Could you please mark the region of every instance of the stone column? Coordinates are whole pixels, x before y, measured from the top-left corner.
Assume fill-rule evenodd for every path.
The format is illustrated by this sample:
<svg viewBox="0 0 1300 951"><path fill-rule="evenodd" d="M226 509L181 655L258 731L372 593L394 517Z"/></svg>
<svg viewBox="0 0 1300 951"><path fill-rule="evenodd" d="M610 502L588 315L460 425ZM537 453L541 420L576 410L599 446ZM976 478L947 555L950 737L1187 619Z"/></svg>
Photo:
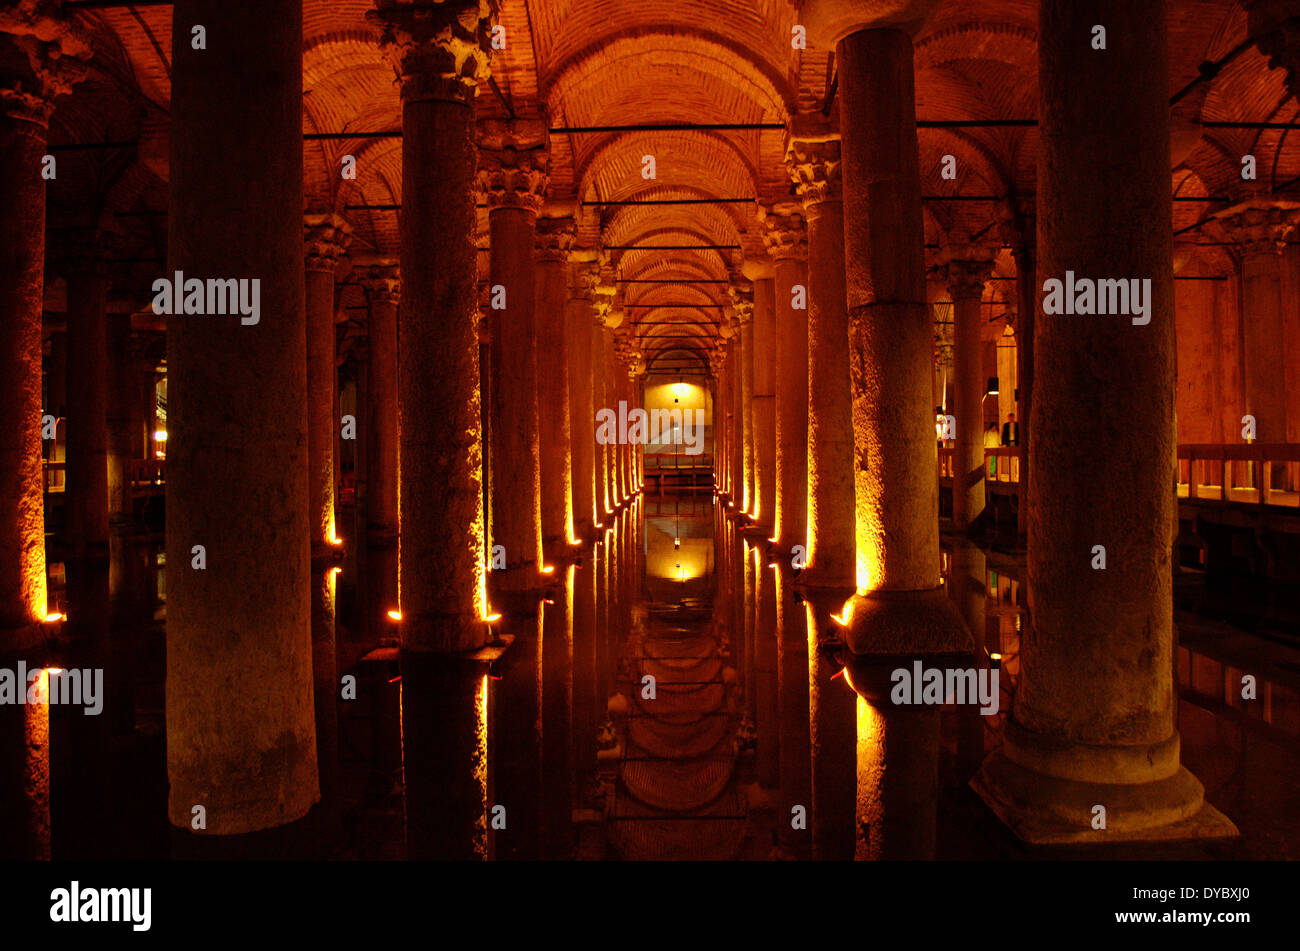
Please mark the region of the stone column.
<svg viewBox="0 0 1300 951"><path fill-rule="evenodd" d="M955 405L953 411L956 418L953 495L953 529L960 532L970 529L983 513L985 506L983 399L985 395L986 378L983 371L983 317L981 303L985 284L991 274L996 248L971 244L960 237L945 248L945 275L954 310Z"/></svg>
<svg viewBox="0 0 1300 951"><path fill-rule="evenodd" d="M1289 303L1284 292L1285 242L1300 221L1300 202L1261 199L1242 203L1216 215L1227 236L1240 250L1242 330L1245 372L1244 376L1245 406L1235 415L1253 414L1256 422L1256 443L1282 443L1287 441L1288 428L1284 316Z"/></svg>
<svg viewBox="0 0 1300 951"><path fill-rule="evenodd" d="M937 454L934 434L931 374L932 320L925 293L923 235L911 37L933 5L932 0L886 6L813 0L803 11L813 41L835 43L839 74L843 164L844 232L856 482L857 593L846 607L842 632L847 649L843 658L860 697L858 723L858 858L929 858L934 854L937 803L938 713L935 707L894 707L889 700L889 672L904 660L955 661L968 655L971 642L959 615L939 587Z"/></svg>
<svg viewBox="0 0 1300 951"><path fill-rule="evenodd" d="M368 17L381 26L380 40L401 81L403 213L401 217L401 345L398 356L401 482L400 586L403 730L408 858L480 859L486 856L487 677L476 652L487 641L476 286L474 100L478 84L487 78L491 24L477 0L452 0L432 8L381 0Z"/></svg>
<svg viewBox="0 0 1300 951"><path fill-rule="evenodd" d="M595 538L596 511L595 474L594 409L592 399L593 358L591 325L594 319L593 298L598 275L590 259L592 252L585 252L585 259L571 255L570 294L567 317L568 339L568 380L571 452L571 472L573 531L575 537L589 543Z"/></svg>
<svg viewBox="0 0 1300 951"><path fill-rule="evenodd" d="M738 371L738 392L740 423L738 427L743 448L742 465L742 489L737 507L742 514L749 515L757 508L755 473L754 379L754 346L753 323L755 308L755 289L750 281L733 281L729 289L736 318L739 322L738 345L739 364Z"/></svg>
<svg viewBox="0 0 1300 951"><path fill-rule="evenodd" d="M302 158L302 0L272 0L255 8L212 0L194 0L173 21L168 279L257 281L258 306L248 315L174 314L167 318L168 397L166 730L171 824L203 836L226 836L262 830L299 820L319 798L312 696ZM220 54L191 48L191 24L201 23ZM193 827L197 805L205 811L206 827Z"/></svg>
<svg viewBox="0 0 1300 951"><path fill-rule="evenodd" d="M1029 422L1032 411L1034 379L1034 329L1037 321L1038 293L1036 262L1036 237L1026 234L1016 244L1014 253L1017 270L1017 301L1018 321L1015 329L1017 349L1017 372L1019 445L1021 453L1018 488L1017 533L1022 536L1028 532L1028 491L1031 475L1028 456Z"/></svg>
<svg viewBox="0 0 1300 951"><path fill-rule="evenodd" d="M340 426L336 408L337 372L335 318L335 269L350 240L351 228L342 218L331 214L305 215L305 299L307 334L307 438L310 538L312 554L312 599L311 612L312 658L317 759L322 803L326 821L332 824L337 806L338 784L338 682L335 633L336 571L342 552L337 546L335 499L335 436Z"/></svg>
<svg viewBox="0 0 1300 951"><path fill-rule="evenodd" d="M808 316L808 551L807 566L800 579L801 586L817 585L834 589L853 589L855 581L853 449L853 428L848 359L848 322L845 298L840 148L839 136L826 132L792 138L787 153L787 165L803 205L807 222L809 311Z"/></svg>
<svg viewBox="0 0 1300 951"><path fill-rule="evenodd" d="M593 449L594 506L597 526L602 527L608 524L607 516L611 508L608 486L608 468L609 446L596 441L595 415L603 409L617 410L616 406L610 407L606 391L606 376L608 371L604 345L605 321L610 318L615 287L611 284L600 284L596 290L594 319L590 330L590 346L592 371L591 384L593 413L591 418Z"/></svg>
<svg viewBox="0 0 1300 951"><path fill-rule="evenodd" d="M835 130L796 119L785 161L805 211L808 248L808 494L806 567L796 580L805 608L811 801L809 805L812 858L819 860L850 860L855 852L856 696L839 675L840 668L820 646L839 632L831 620L855 589L853 438L847 340L848 336L844 267L840 142Z"/></svg>
<svg viewBox="0 0 1300 951"><path fill-rule="evenodd" d="M745 450L743 388L743 352L741 328L742 324L738 316L732 315L724 326L724 333L729 331L731 335L728 343L729 361L728 385L730 389L730 400L732 408L729 469L731 488L730 509L734 516L743 514L745 503Z"/></svg>
<svg viewBox="0 0 1300 951"><path fill-rule="evenodd" d="M334 434L339 424L335 417L337 378L334 303L335 297L334 274L338 260L346 251L353 230L342 218L331 214L305 215L305 293L307 326L308 434L309 485L311 541L314 556L328 554L336 539Z"/></svg>
<svg viewBox="0 0 1300 951"><path fill-rule="evenodd" d="M768 213L765 223L767 230L764 236L769 255L775 262L775 338L774 342L775 436L775 536L779 550L787 553L795 544L806 545L807 493L808 374L807 246L803 218L797 205Z"/></svg>
<svg viewBox="0 0 1300 951"><path fill-rule="evenodd" d="M362 604L365 616L361 626L367 642L375 646L389 629L388 612L398 607L398 502L399 442L397 317L401 289L399 265L395 259L359 256L353 260L353 278L361 285L367 301L367 357L362 434L365 481L364 506L365 542Z"/></svg>
<svg viewBox="0 0 1300 951"><path fill-rule="evenodd" d="M538 221L537 240L537 335L542 351L536 362L539 421L542 537L546 561L553 566L569 558L573 527L570 421L568 323L566 314L568 295L566 264L573 240L573 218L543 218Z"/></svg>
<svg viewBox="0 0 1300 951"><path fill-rule="evenodd" d="M108 557L109 513L107 403L107 305L108 279L99 235L89 234L77 236L71 257L64 262L68 302L67 425L66 488L65 499L68 543L73 557L100 560Z"/></svg>
<svg viewBox="0 0 1300 951"><path fill-rule="evenodd" d="M1048 313L1047 297L1034 334L1037 375L1031 420L1028 561L1029 619L1021 644L1021 676L1000 752L992 754L972 783L988 804L1020 837L1032 842L1090 842L1225 834L1232 826L1204 801L1201 783L1179 764L1179 736L1175 726L1174 644L1171 553L1175 531L1175 360L1166 5L1107 0L1084 7L1069 0L1039 0L1040 130L1038 244L1040 281L1115 279L1149 281L1145 316ZM1095 460L1123 457L1125 478L1096 480ZM1107 24L1106 52L1090 48L1093 24Z"/></svg>
<svg viewBox="0 0 1300 951"><path fill-rule="evenodd" d="M538 216L548 183L549 156L545 121L519 119L484 122L480 131L479 183L489 209L492 364L492 454L494 462L492 487L493 544L504 546L506 569L493 572L492 583L503 593L537 590L543 565L537 369L536 277L534 251Z"/></svg>
<svg viewBox="0 0 1300 951"><path fill-rule="evenodd" d="M44 639L39 626L47 613L41 415L46 179L42 176L49 119L55 97L68 91L82 70L74 64L90 55L89 47L65 22L54 19L43 6L40 13L0 10L0 48L5 66L0 68L0 245L0 405L6 407L7 422L0 430L0 652L23 651ZM38 23L41 42L30 35Z"/></svg>

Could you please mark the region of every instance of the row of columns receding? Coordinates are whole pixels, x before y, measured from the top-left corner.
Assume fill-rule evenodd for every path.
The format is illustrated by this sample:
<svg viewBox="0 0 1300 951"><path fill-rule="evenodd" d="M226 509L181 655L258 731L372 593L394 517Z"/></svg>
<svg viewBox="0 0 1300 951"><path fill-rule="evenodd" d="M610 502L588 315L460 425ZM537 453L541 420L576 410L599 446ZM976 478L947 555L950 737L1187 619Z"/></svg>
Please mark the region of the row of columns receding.
<svg viewBox="0 0 1300 951"><path fill-rule="evenodd" d="M839 64L839 133L793 124L788 155L807 235L783 208L769 218L770 266L731 286L734 315L713 358L716 381L720 563L731 628L745 642L749 702L761 736L758 781L811 808L810 844L786 843L816 857L934 855L939 713L891 704L889 671L917 659L934 666L986 664L940 581L937 479L911 35L902 27L838 21L825 28ZM559 222L541 217L547 160L522 123L475 124L474 92L489 74L487 30L460 1L430 12L384 3L372 15L400 79L404 206L398 260L364 262L369 328L366 545L388 557L403 663L408 793L440 818L407 824L411 855L484 856L486 673L500 646L492 618L544 618L548 579L605 529L642 486L639 454L591 439L594 411L639 398L608 302ZM302 221L301 0L274 0L274 15L203 2L208 29L241 36L240 57L262 68L213 73L178 34L173 75L168 273L260 277L263 319L169 317L167 722L170 821L188 829L194 804L206 806L210 833L247 834L300 820L336 780L334 628L336 386L333 267L347 247L347 224L329 215ZM1044 316L1021 342L1028 440L1028 579L1034 590L1013 717L973 784L998 816L1029 841L1087 840L1100 804L1106 806L1108 839L1230 830L1179 761L1172 665L1173 269L1164 11L1108 5L1113 56L1088 56L1091 23L1066 0L1042 0L1039 40L1042 151L1036 238L1017 249L1023 296L1033 294L1035 275L1120 274L1152 279L1151 323ZM44 195L29 173L41 163L50 98L8 91L0 176L15 196L0 224L13 255L3 276L2 384L21 421L2 446L7 539L0 546L0 618L11 644L33 642L45 612L39 421ZM977 293L989 266L979 251L950 256L959 361L978 325ZM490 284L508 291L480 333L475 193L489 196ZM84 282L70 300L70 317L103 340L103 283ZM1089 459L1114 453L1128 458L1126 481L1091 481ZM979 467L979 433L958 428L958 473ZM979 372L959 367L958 418L978 396ZM541 702L525 692L502 703L524 716ZM104 440L79 436L93 467ZM1089 568L1097 544L1108 552L1105 572ZM103 374L103 355L90 354L86 379ZM961 522L979 501L959 490ZM194 545L205 547L206 569L191 568ZM794 305L794 286L807 287L807 310ZM274 690L248 683L269 672ZM855 693L831 681L842 670Z"/></svg>

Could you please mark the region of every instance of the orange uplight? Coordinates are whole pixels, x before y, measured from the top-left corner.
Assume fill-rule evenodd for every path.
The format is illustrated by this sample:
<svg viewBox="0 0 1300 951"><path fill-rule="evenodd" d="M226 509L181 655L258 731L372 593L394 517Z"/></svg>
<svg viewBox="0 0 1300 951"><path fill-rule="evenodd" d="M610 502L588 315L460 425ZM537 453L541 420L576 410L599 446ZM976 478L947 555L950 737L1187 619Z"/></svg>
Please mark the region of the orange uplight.
<svg viewBox="0 0 1300 951"><path fill-rule="evenodd" d="M555 571L554 566L549 565L545 565L540 568L540 573L544 575L550 575Z"/></svg>
<svg viewBox="0 0 1300 951"><path fill-rule="evenodd" d="M336 566L331 569L331 575L337 575L341 573L343 569L338 566Z"/></svg>
<svg viewBox="0 0 1300 951"><path fill-rule="evenodd" d="M832 614L831 618L834 622L840 626L848 626L847 620L836 614Z"/></svg>
<svg viewBox="0 0 1300 951"><path fill-rule="evenodd" d="M329 544L333 546L339 546L343 544L343 540L336 536L330 538Z"/></svg>
<svg viewBox="0 0 1300 951"><path fill-rule="evenodd" d="M62 613L58 612L50 612L45 615L44 620L47 623L52 623L65 620L66 616Z"/></svg>
<svg viewBox="0 0 1300 951"><path fill-rule="evenodd" d="M502 615L499 613L493 613L486 616L484 620L490 624L495 622L501 619Z"/></svg>
<svg viewBox="0 0 1300 951"><path fill-rule="evenodd" d="M57 675L63 673L64 669L60 667L47 667L44 672L48 675Z"/></svg>
<svg viewBox="0 0 1300 951"><path fill-rule="evenodd" d="M402 614L400 610L394 609L390 609L387 613L388 618L394 621L402 621Z"/></svg>

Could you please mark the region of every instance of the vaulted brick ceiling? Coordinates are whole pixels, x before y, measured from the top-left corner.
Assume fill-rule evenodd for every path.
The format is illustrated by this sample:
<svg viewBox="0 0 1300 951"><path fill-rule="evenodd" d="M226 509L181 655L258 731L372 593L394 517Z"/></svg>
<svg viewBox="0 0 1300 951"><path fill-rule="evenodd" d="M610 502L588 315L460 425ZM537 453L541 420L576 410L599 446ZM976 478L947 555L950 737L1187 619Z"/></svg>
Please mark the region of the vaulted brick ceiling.
<svg viewBox="0 0 1300 951"><path fill-rule="evenodd" d="M493 87L479 90L480 116L545 114L552 127L677 123L785 123L793 113L821 111L834 72L829 50L792 50L791 29L799 21L795 0L501 0L498 21L506 27L507 47L493 57ZM607 258L621 279L680 279L680 284L623 284L625 303L723 303L726 285L691 282L726 277L740 255L762 252L759 204L790 201L782 130L560 133L552 136L551 202L576 207L580 243L590 246L701 244L740 245L740 251L610 251ZM125 213L125 257L162 256L163 219L138 212L165 206L166 118L169 98L171 7L111 8L78 14L97 48L93 78L61 103L53 121L52 142L141 140L140 154L110 150L67 154L63 184L51 198L51 216L77 217L94 208ZM916 41L917 117L924 120L1023 119L1037 117L1034 0L946 0ZM1253 46L1246 46L1215 76L1184 94L1176 106L1174 192L1181 198L1239 196L1241 155L1256 155L1261 184L1277 187L1300 177L1300 147L1292 130L1201 128L1196 122L1290 121L1300 112L1283 79ZM305 0L304 133L399 130L399 93L365 16L371 0ZM316 140L305 142L307 203L310 210L339 210L356 225L354 250L396 254L398 213L347 207L401 203L400 139ZM924 194L1009 197L1013 206L1032 207L1038 134L1032 127L924 128L919 132ZM1171 0L1171 97L1197 79L1199 64L1222 59L1247 40L1245 12L1233 0ZM1010 215L993 202L926 202L926 241L937 245L953 230L977 235ZM639 336L715 338L718 308L664 310L629 308ZM758 199L754 202L708 205L593 205L585 202L677 197ZM1185 229L1222 204L1176 202L1173 227ZM955 183L940 176L944 155L955 155L960 173ZM357 180L342 179L339 162L347 153L357 157ZM656 156L657 179L642 179L642 155ZM1226 250L1206 244L1202 254L1227 265ZM154 263L130 263L143 286ZM482 210L480 245L486 247L486 210ZM675 329L664 320L695 321ZM998 272L1011 273L1005 256Z"/></svg>

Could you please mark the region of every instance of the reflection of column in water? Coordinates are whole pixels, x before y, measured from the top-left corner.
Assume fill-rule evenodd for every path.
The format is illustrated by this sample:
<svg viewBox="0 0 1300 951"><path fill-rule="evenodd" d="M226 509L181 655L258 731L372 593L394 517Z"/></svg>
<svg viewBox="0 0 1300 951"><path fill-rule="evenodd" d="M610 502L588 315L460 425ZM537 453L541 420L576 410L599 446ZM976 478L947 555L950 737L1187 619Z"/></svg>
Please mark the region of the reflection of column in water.
<svg viewBox="0 0 1300 951"><path fill-rule="evenodd" d="M50 830L49 707L42 704L7 705L0 705L0 860L48 860L51 856ZM16 669L16 659L6 659L0 666ZM47 674L41 672L42 690L47 687ZM15 689L26 689L26 684L18 684Z"/></svg>
<svg viewBox="0 0 1300 951"><path fill-rule="evenodd" d="M502 623L504 632L515 637L506 656L506 674L497 684L493 699L491 763L495 793L494 805L502 805L506 808L507 821L506 830L490 830L495 858L505 860L536 860L539 856L540 845L542 762L542 617L540 611L530 614L508 614Z"/></svg>
<svg viewBox="0 0 1300 951"><path fill-rule="evenodd" d="M763 559L761 549L755 548L752 553L757 591L757 614L755 638L755 691L757 695L757 714L755 723L758 733L756 770L759 783L767 789L776 789L779 782L779 750L780 742L778 708L777 663L777 574Z"/></svg>
<svg viewBox="0 0 1300 951"><path fill-rule="evenodd" d="M563 586L542 609L542 800L543 857L550 859L570 858L572 844L571 818L575 791L571 783L572 765L573 635L575 566L569 565L563 576Z"/></svg>
<svg viewBox="0 0 1300 951"><path fill-rule="evenodd" d="M105 689L120 680L109 664L109 591L108 564L102 560L72 560L65 565L68 587L68 620L64 634L72 641L54 665L68 671L58 676L58 700L80 682L81 697L68 696L69 703L49 708L50 823L53 859L103 858L112 853L111 837L119 827L111 818L112 801L109 762L111 711L118 700ZM84 705L72 705L71 700L87 700L86 681L97 669L105 672L98 685L100 714L87 716Z"/></svg>
<svg viewBox="0 0 1300 951"><path fill-rule="evenodd" d="M844 680L839 666L819 652L820 633L831 631L831 604L837 609L844 599L833 596L818 598L806 591L805 602L809 656L808 681L811 787L810 825L812 842L812 857L816 860L852 860L854 853L855 834L856 740L856 694Z"/></svg>
<svg viewBox="0 0 1300 951"><path fill-rule="evenodd" d="M781 843L804 859L809 855L810 840L806 824L804 830L795 830L790 820L792 806L803 806L806 812L810 807L810 782L808 648L805 611L792 597L790 572L782 561L778 561L775 568L768 571L776 578L777 638L777 669L780 775L781 794L777 816Z"/></svg>
<svg viewBox="0 0 1300 951"><path fill-rule="evenodd" d="M573 576L573 613L572 636L573 658L573 723L574 744L573 757L574 788L580 792L595 763L595 735L598 722L596 715L597 694L596 645L596 581L598 568L594 551L586 551L582 566L576 569Z"/></svg>

